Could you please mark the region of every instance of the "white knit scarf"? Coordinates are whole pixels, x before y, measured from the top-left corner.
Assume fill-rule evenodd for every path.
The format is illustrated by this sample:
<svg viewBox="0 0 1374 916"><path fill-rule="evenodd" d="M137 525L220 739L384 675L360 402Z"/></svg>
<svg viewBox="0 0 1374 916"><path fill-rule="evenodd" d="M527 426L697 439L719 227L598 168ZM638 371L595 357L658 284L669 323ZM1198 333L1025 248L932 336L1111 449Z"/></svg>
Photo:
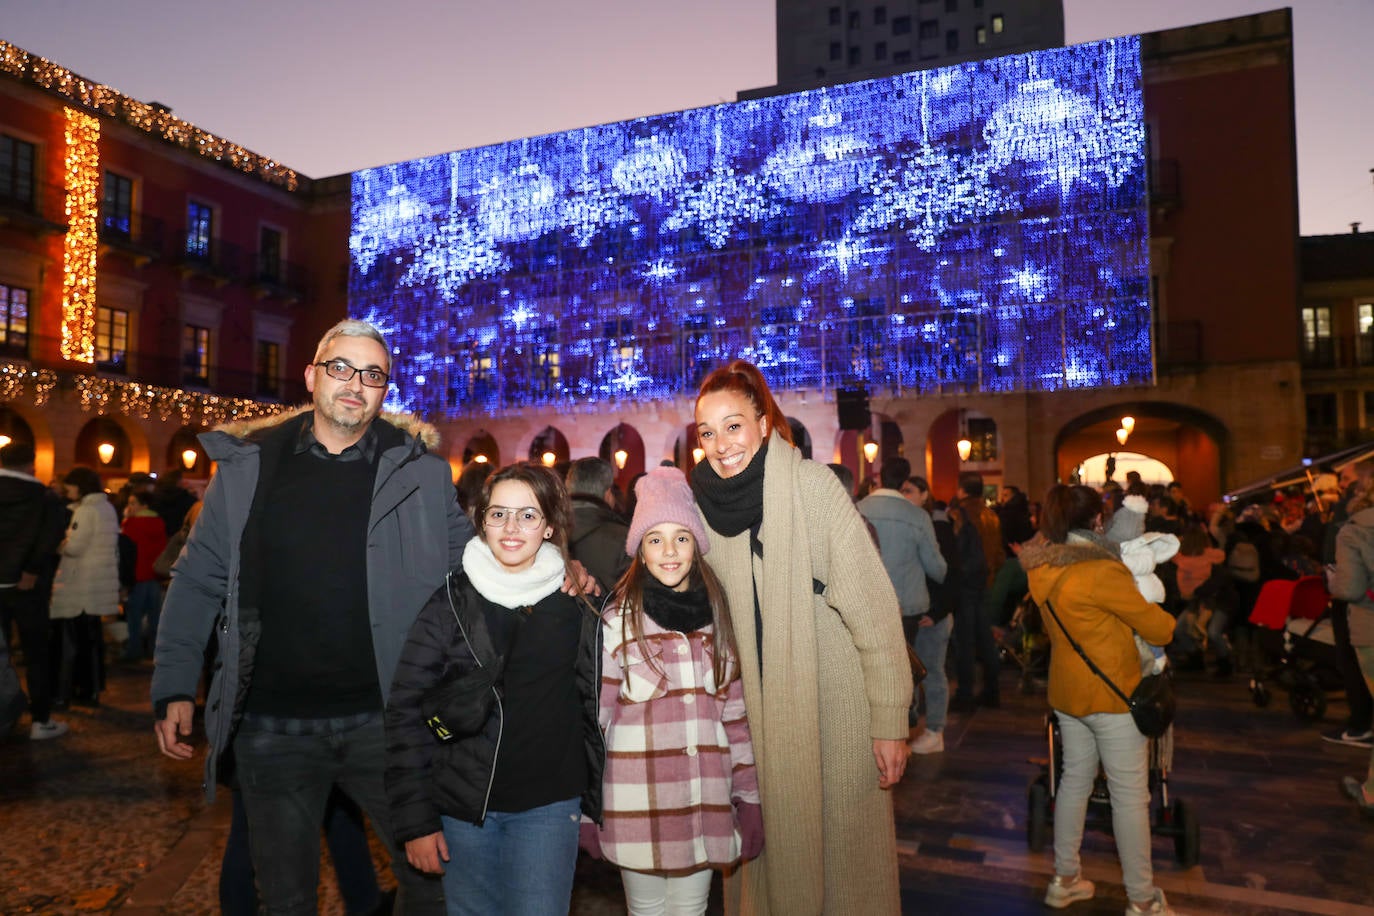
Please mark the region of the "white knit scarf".
<svg viewBox="0 0 1374 916"><path fill-rule="evenodd" d="M497 560L489 546L478 536L467 541L462 560L463 568L475 588L484 598L502 607L515 608L533 605L560 589L565 577L564 560L557 547L547 541L541 545L530 568L514 572L510 571Z"/></svg>

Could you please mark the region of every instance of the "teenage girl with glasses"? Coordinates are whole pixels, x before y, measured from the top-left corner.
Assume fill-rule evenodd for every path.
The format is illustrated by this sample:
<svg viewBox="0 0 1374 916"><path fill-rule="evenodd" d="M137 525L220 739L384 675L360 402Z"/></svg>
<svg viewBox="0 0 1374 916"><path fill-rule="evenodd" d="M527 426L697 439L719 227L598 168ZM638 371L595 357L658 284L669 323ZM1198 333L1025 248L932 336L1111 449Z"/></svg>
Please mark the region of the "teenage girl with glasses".
<svg viewBox="0 0 1374 916"><path fill-rule="evenodd" d="M468 543L461 563L418 616L403 650L387 709L387 786L397 836L413 868L442 877L448 914L561 913L569 909L581 815L598 820L604 751L597 723L598 619L579 591L565 595L559 587L582 576L566 562L571 510L564 484L547 468L521 462L491 475L471 513L481 535Z"/></svg>

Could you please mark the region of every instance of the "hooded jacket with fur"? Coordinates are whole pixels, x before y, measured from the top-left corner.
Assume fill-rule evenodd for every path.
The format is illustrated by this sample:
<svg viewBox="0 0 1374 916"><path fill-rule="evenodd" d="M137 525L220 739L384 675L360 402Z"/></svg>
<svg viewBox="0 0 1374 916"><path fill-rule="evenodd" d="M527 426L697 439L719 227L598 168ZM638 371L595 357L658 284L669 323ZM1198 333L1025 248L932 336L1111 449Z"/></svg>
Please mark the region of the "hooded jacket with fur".
<svg viewBox="0 0 1374 916"><path fill-rule="evenodd" d="M1048 600L1062 623L1085 653L1128 697L1141 679L1140 660L1133 636L1133 630L1153 645L1165 645L1172 640L1175 618L1141 596L1131 572L1107 543L1072 534L1065 543L1052 543L1041 534L1025 545L1019 558L1028 578L1031 595L1043 609ZM1069 643L1047 609L1041 614L1052 644L1048 694L1052 708L1078 718L1095 713L1128 713L1127 705L1085 664Z"/></svg>
<svg viewBox="0 0 1374 916"><path fill-rule="evenodd" d="M206 645L213 631L218 643L219 663L206 698L207 794L213 801L216 759L230 744L251 679L261 623L240 617L241 542L260 474L262 449L281 445L283 437L297 437L302 425L313 421L313 410L303 409L251 422L230 424L198 437L207 455L218 467L206 491L201 512L173 569L159 627L151 694L158 717L164 716L167 702L195 697ZM367 557L368 604L378 681L385 702L405 639L417 614L460 559L474 527L458 508L449 463L429 451L439 440L434 428L409 415L385 415L372 422L378 434L378 460L368 524ZM302 521L301 537L324 536Z"/></svg>

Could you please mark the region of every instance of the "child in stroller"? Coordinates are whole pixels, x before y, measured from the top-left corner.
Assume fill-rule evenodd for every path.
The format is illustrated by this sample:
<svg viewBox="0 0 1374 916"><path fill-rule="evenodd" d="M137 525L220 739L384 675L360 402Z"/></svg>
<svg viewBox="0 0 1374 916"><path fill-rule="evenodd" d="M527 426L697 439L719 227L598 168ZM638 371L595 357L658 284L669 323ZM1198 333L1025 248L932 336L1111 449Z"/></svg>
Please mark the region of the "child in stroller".
<svg viewBox="0 0 1374 916"><path fill-rule="evenodd" d="M1257 706L1266 706L1271 700L1269 681L1288 689L1291 709L1298 718L1310 721L1321 720L1327 708L1327 692L1342 686L1329 616L1329 596L1324 579L1319 576L1305 576L1295 580L1277 579L1264 583L1249 620L1257 629L1258 645L1267 664L1250 681L1251 698Z"/></svg>

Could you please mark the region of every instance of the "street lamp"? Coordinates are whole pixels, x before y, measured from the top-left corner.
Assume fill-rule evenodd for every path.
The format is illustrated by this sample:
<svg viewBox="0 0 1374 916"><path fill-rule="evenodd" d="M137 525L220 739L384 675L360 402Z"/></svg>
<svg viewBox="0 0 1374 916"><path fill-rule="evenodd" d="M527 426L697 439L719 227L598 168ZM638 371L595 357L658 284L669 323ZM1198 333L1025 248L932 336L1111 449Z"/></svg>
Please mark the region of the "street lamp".
<svg viewBox="0 0 1374 916"><path fill-rule="evenodd" d="M879 447L878 443L872 441L864 442L863 449L864 456L870 465L875 461L879 451Z"/></svg>
<svg viewBox="0 0 1374 916"><path fill-rule="evenodd" d="M704 458L705 454L704 450L700 447L695 447L692 451L693 460L694 464L700 464Z"/></svg>
<svg viewBox="0 0 1374 916"><path fill-rule="evenodd" d="M115 451L115 447L112 443L106 442L100 442L97 447L97 453L101 463L107 465L112 461Z"/></svg>
<svg viewBox="0 0 1374 916"><path fill-rule="evenodd" d="M617 468L621 470L625 468L629 456L627 451L623 449L617 449L613 454L614 461Z"/></svg>
<svg viewBox="0 0 1374 916"><path fill-rule="evenodd" d="M1131 416L1122 416L1120 425L1128 434L1133 432L1135 424L1135 419Z"/></svg>
<svg viewBox="0 0 1374 916"><path fill-rule="evenodd" d="M552 467L556 461L556 454L552 451L546 451L542 453L541 458L542 464L546 467Z"/></svg>
<svg viewBox="0 0 1374 916"><path fill-rule="evenodd" d="M1119 444L1123 446L1126 444L1130 434L1129 430L1123 426L1115 431L1116 438Z"/></svg>
<svg viewBox="0 0 1374 916"><path fill-rule="evenodd" d="M187 448L181 452L181 458L184 468L189 471L194 467L198 456L196 450L192 448Z"/></svg>

